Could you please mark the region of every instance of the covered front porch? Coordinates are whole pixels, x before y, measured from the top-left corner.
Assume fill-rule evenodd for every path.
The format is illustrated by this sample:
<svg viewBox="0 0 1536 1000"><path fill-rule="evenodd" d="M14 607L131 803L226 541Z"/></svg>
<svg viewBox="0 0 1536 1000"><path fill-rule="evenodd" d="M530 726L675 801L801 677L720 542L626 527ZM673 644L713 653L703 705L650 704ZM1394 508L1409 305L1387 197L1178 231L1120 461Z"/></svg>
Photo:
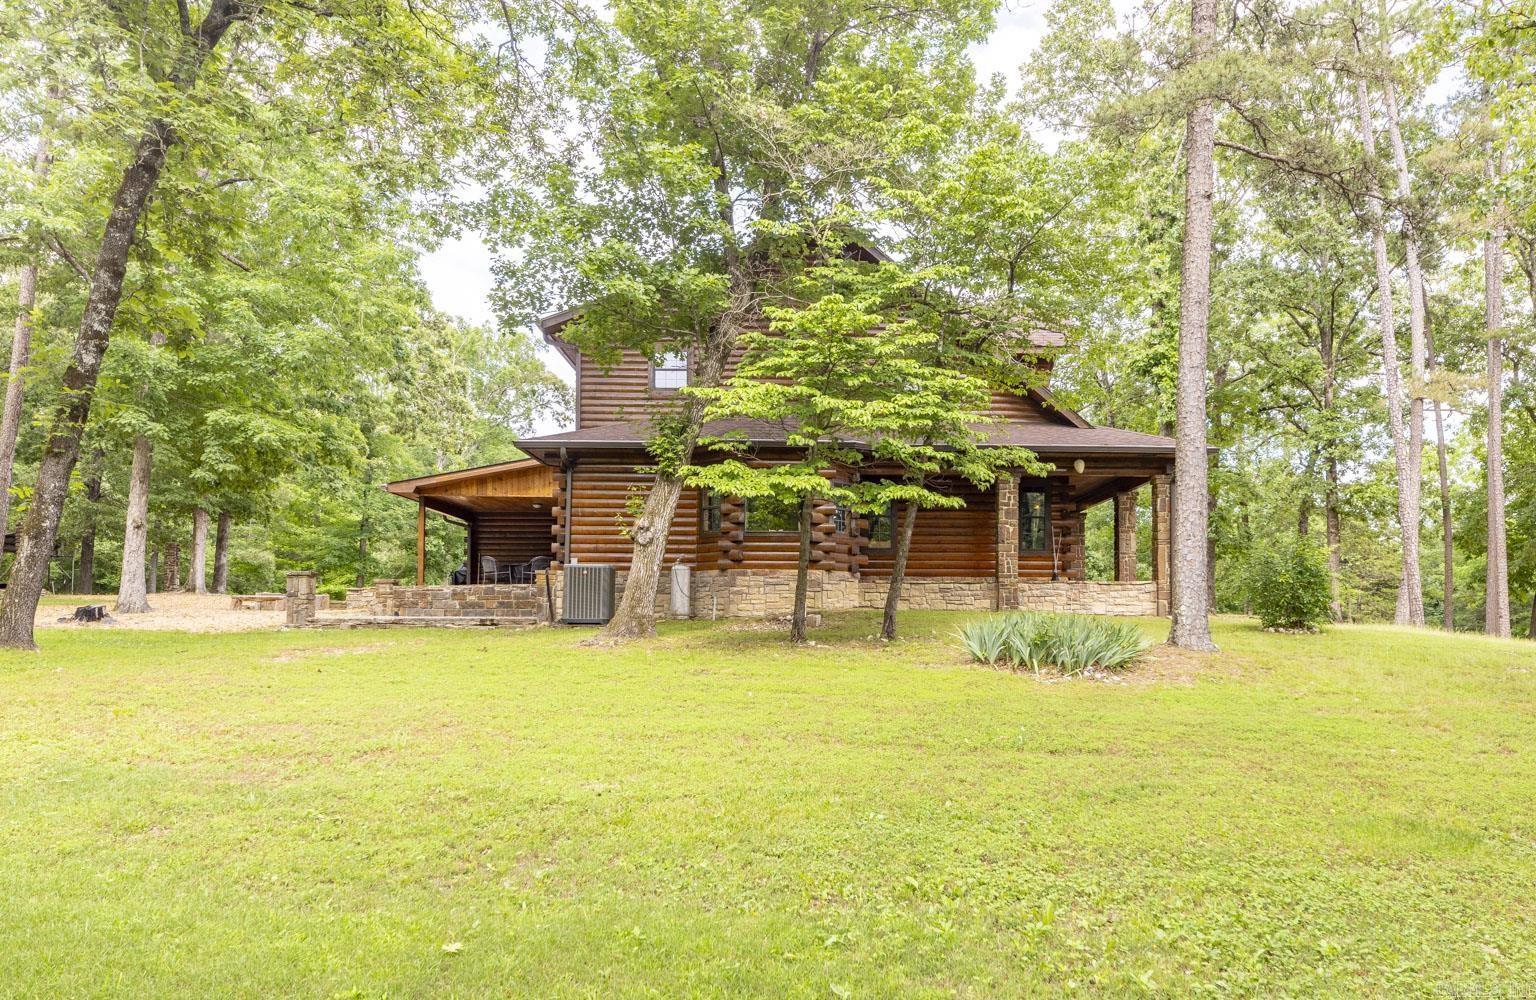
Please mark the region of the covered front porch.
<svg viewBox="0 0 1536 1000"><path fill-rule="evenodd" d="M475 585L532 583L535 572L548 565L557 517L555 507L556 487L554 470L532 459L516 461L392 482L384 486L388 492L417 503L416 587L427 585L427 519L434 513L466 528L462 576L452 583Z"/></svg>
<svg viewBox="0 0 1536 1000"><path fill-rule="evenodd" d="M1143 608L1146 614L1167 615L1170 609L1171 469L1163 462L1148 464L1144 460L1108 457L1091 460L1075 459L1066 473L1041 479L1001 476L994 487L994 609L1076 610L1102 604L1108 609ZM1089 579L1087 518L1092 507L1111 503L1113 517L1111 571L1107 578ZM1138 491L1145 486L1149 493L1151 540L1148 578L1142 578L1138 556ZM1066 584L1075 589L1061 590L1051 584Z"/></svg>

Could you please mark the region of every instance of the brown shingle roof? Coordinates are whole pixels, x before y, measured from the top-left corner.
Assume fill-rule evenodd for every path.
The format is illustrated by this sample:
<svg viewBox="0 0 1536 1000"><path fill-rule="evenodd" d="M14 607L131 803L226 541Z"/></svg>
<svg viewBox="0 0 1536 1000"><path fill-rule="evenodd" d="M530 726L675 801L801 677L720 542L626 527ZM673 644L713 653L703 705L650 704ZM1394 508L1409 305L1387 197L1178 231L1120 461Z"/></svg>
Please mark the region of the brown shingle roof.
<svg viewBox="0 0 1536 1000"><path fill-rule="evenodd" d="M990 423L984 429L989 445L1025 447L1042 454L1083 453L1128 453L1142 455L1172 455L1175 447L1174 439L1114 428L1084 427L1039 421ZM602 449L642 447L651 435L651 422L644 420L594 425L581 429L520 440L517 446L532 455L550 454L560 448L577 446ZM702 430L705 437L736 437L757 445L784 444L789 426L783 422L740 419L709 421Z"/></svg>

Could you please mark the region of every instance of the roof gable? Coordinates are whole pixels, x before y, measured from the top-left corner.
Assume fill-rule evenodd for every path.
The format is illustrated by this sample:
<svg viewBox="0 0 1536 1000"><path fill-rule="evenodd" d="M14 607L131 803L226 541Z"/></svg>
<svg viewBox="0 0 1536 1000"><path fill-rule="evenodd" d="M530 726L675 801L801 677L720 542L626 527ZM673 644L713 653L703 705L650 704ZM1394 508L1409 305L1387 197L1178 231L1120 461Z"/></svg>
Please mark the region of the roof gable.
<svg viewBox="0 0 1536 1000"><path fill-rule="evenodd" d="M462 498L486 496L550 499L554 494L553 469L533 457L386 483L383 489L395 495L413 499L428 497Z"/></svg>

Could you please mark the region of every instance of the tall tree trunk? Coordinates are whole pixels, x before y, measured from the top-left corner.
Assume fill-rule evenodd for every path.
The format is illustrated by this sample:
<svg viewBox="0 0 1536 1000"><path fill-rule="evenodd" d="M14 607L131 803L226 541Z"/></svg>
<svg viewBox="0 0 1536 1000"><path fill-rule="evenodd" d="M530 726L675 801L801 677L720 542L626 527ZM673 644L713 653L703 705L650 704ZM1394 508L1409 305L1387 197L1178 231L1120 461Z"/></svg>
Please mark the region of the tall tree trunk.
<svg viewBox="0 0 1536 1000"><path fill-rule="evenodd" d="M1209 529L1206 411L1206 382L1214 210L1214 102L1209 97L1199 99L1187 114L1185 141L1186 152L1185 221L1182 249L1176 414L1176 445L1173 507L1172 616L1169 643L1188 649L1214 650L1209 628L1207 545ZM1217 5L1215 0L1192 0L1191 25L1196 62L1210 58L1217 39Z"/></svg>
<svg viewBox="0 0 1536 1000"><path fill-rule="evenodd" d="M114 611L127 614L144 613L150 611L146 590L146 551L148 536L148 512L153 452L152 442L145 435L136 435L134 439L127 505L119 590Z"/></svg>
<svg viewBox="0 0 1536 1000"><path fill-rule="evenodd" d="M1443 566L1442 571L1442 626L1445 631L1454 631L1454 599L1455 589L1453 513L1451 498L1445 427L1440 401L1436 397L1432 402L1436 434L1436 449L1440 510ZM1430 322L1431 317L1427 290L1424 294L1426 367L1434 365L1436 356Z"/></svg>
<svg viewBox="0 0 1536 1000"><path fill-rule="evenodd" d="M96 449L91 459L92 473L86 483L85 498L87 502L86 517L81 536L79 556L75 578L71 583L75 593L94 594L94 573L96 526L96 504L100 501L102 489L101 470L102 454L100 449ZM84 588L80 588L83 580Z"/></svg>
<svg viewBox="0 0 1536 1000"><path fill-rule="evenodd" d="M1503 463L1502 407L1503 403L1503 239L1502 205L1495 205L1483 248L1485 287L1485 326L1488 338L1487 354L1488 406L1486 453L1487 534L1485 633L1506 638L1511 634L1505 517L1506 509ZM1487 174L1492 181L1502 172L1495 163L1495 156L1490 151Z"/></svg>
<svg viewBox="0 0 1536 1000"><path fill-rule="evenodd" d="M1411 467L1410 443L1406 433L1392 297L1392 276L1387 247L1385 220L1380 191L1374 173L1368 173L1367 207L1378 288L1378 316L1382 348L1382 380L1396 469L1398 522L1402 548L1399 590L1407 599L1400 605L1396 619L1398 624L1423 625L1422 583L1419 562L1419 521L1418 498L1413 487L1416 478ZM1355 82L1360 133L1368 161L1374 164L1376 144L1366 80L1359 78Z"/></svg>
<svg viewBox="0 0 1536 1000"><path fill-rule="evenodd" d="M1241 519L1242 529L1242 537L1245 545L1251 545L1252 541L1251 522L1250 512L1245 505L1242 509ZM1243 587L1243 613L1246 617L1252 615L1251 595L1248 587Z"/></svg>
<svg viewBox="0 0 1536 1000"><path fill-rule="evenodd" d="M358 565L355 584L359 589L367 585L367 569L369 553L369 522L366 513L359 521L358 547Z"/></svg>
<svg viewBox="0 0 1536 1000"><path fill-rule="evenodd" d="M160 589L165 592L171 592L181 589L180 561L181 557L180 546L178 542L168 542L162 548L161 581Z"/></svg>
<svg viewBox="0 0 1536 1000"><path fill-rule="evenodd" d="M1402 232L1410 309L1409 451L1407 480L1402 484L1409 492L1411 509L1415 512L1415 536L1420 524L1418 515L1421 510L1424 420L1424 392L1427 358L1425 292L1417 233L1409 208L1412 196L1412 179L1402 134L1396 88L1390 71L1389 26L1386 4L1382 1L1379 5L1381 53L1388 71L1383 82L1385 122L1396 175L1396 194L1402 219ZM1405 577L1400 579L1397 600L1397 620L1413 619L1415 594L1410 590L1410 581ZM1420 580L1417 597L1418 609L1414 624L1423 624L1422 585Z"/></svg>
<svg viewBox="0 0 1536 1000"><path fill-rule="evenodd" d="M188 588L195 594L207 594L206 571L209 516L206 510L200 507L194 510L193 519L192 549L189 570Z"/></svg>
<svg viewBox="0 0 1536 1000"><path fill-rule="evenodd" d="M1436 430L1436 443L1443 557L1442 585L1443 589L1442 625L1445 631L1454 631L1454 594L1455 590L1454 553L1454 534L1445 429L1440 403L1437 398L1433 403L1433 412Z"/></svg>
<svg viewBox="0 0 1536 1000"><path fill-rule="evenodd" d="M1341 580L1341 522L1338 499L1338 460L1331 455L1325 464L1326 487L1324 496L1325 538L1327 553L1327 563L1330 581L1330 615L1333 621L1342 620L1343 610L1340 598Z"/></svg>
<svg viewBox="0 0 1536 1000"><path fill-rule="evenodd" d="M3 406L0 416L0 535L9 530L10 491L13 484L15 448L19 432L24 394L25 371L29 363L33 328L32 315L36 305L39 270L38 258L41 254L40 247L23 266L19 278L18 304ZM46 179L51 162L49 138L45 131L38 138L33 161L33 175L39 183Z"/></svg>
<svg viewBox="0 0 1536 1000"><path fill-rule="evenodd" d="M801 644L807 642L806 611L808 591L808 579L812 537L812 514L817 500L808 494L802 501L799 519L799 537L796 579L791 620L790 643Z"/></svg>
<svg viewBox="0 0 1536 1000"><path fill-rule="evenodd" d="M139 140L115 193L92 270L91 282L71 360L64 373L60 401L51 415L33 497L17 540L17 550L0 610L0 647L35 649L33 628L37 605L46 582L50 559L100 371L122 295L129 254L142 212L157 184L175 134L169 121L153 119ZM197 28L185 33L169 79L181 91L190 91L207 57L233 23L251 16L246 0L214 0Z"/></svg>
<svg viewBox="0 0 1536 1000"><path fill-rule="evenodd" d="M1325 486L1324 493L1325 541L1330 584L1330 618L1335 622L1343 619L1343 608L1341 600L1341 522L1339 506L1339 443L1336 431L1331 430L1323 445ZM1324 411L1332 427L1336 409L1339 354L1331 295L1318 308L1319 351L1323 369L1322 401Z"/></svg>
<svg viewBox="0 0 1536 1000"><path fill-rule="evenodd" d="M695 398L683 400L677 437L667 450L678 459L658 469L641 511L630 528L632 551L626 584L613 618L602 631L605 640L627 641L655 635L655 599L668 536L684 484L675 469L690 461L704 422L704 405ZM722 384L728 363L751 316L752 297L755 283L735 253L730 253L727 266L731 274L731 305L705 340L697 364L692 366L689 383L707 388Z"/></svg>
<svg viewBox="0 0 1536 1000"><path fill-rule="evenodd" d="M903 508L901 529L896 536L892 570L884 610L882 625L882 637L888 640L897 637L897 616L906 568L918 513L920 508L914 503L906 503Z"/></svg>
<svg viewBox="0 0 1536 1000"><path fill-rule="evenodd" d="M220 511L218 516L215 540L213 580L212 589L214 593L223 594L228 593L228 574L229 546L231 526L231 516L228 511Z"/></svg>

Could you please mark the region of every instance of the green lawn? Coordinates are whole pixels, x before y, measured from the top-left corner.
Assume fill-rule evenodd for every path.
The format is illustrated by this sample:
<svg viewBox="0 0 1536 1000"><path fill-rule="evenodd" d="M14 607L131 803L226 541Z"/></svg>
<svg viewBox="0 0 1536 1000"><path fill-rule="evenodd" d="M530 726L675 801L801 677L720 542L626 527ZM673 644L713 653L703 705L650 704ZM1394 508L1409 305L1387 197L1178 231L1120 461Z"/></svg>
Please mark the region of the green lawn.
<svg viewBox="0 0 1536 1000"><path fill-rule="evenodd" d="M868 640L872 617L838 619L809 650L790 652L773 633L697 625L668 626L656 643L619 652L581 647L585 632L320 632L219 635L67 631L42 633L40 655L0 655L0 994L42 996L1017 996L1070 992L1289 996L1536 992L1536 645L1373 627L1337 627L1321 637L1268 635L1241 621L1219 623L1220 656L1192 671L1165 663L1119 684L1040 681L967 665L950 639L957 616L911 614L912 639L888 648Z"/></svg>

